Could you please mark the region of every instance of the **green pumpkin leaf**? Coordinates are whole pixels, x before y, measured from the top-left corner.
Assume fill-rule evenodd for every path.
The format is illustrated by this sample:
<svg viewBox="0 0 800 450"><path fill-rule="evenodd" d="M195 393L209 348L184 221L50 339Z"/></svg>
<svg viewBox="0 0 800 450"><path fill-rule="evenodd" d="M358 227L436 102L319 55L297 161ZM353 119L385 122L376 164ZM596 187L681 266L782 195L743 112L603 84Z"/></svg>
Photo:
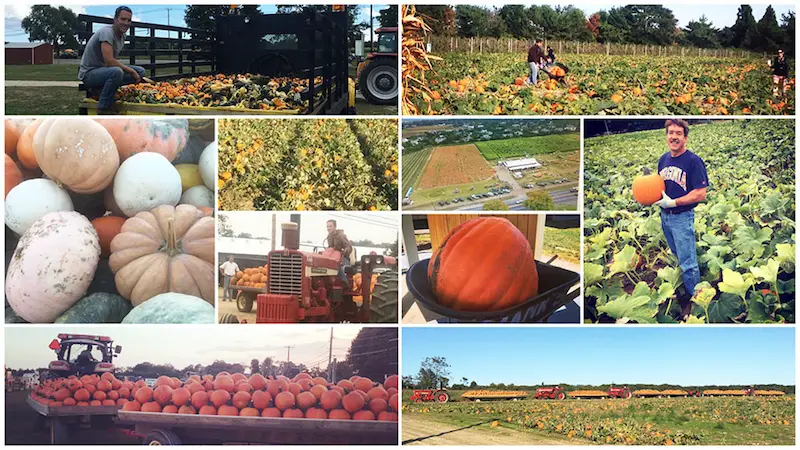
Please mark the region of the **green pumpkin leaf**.
<svg viewBox="0 0 800 450"><path fill-rule="evenodd" d="M602 265L591 263L584 263L584 282L586 286L592 285L602 280L604 267Z"/></svg>
<svg viewBox="0 0 800 450"><path fill-rule="evenodd" d="M745 311L744 300L732 294L723 294L716 300L712 301L708 309L709 313L709 323L731 323Z"/></svg>
<svg viewBox="0 0 800 450"><path fill-rule="evenodd" d="M686 318L686 319L684 323L689 324L704 324L706 323L705 319L700 318L692 315L691 315Z"/></svg>
<svg viewBox="0 0 800 450"><path fill-rule="evenodd" d="M695 286L695 291L691 299L691 301L700 306L704 309L708 309L711 302L717 293L715 289L707 282L702 282Z"/></svg>
<svg viewBox="0 0 800 450"><path fill-rule="evenodd" d="M671 267L665 267L658 270L657 273L658 278L666 282L668 282L675 288L679 287L682 283L682 274L680 269Z"/></svg>
<svg viewBox="0 0 800 450"><path fill-rule="evenodd" d="M769 259L766 264L758 267L754 267L750 268L750 270L754 276L758 279L762 280L773 285L776 284L779 267L779 262L775 259Z"/></svg>
<svg viewBox="0 0 800 450"><path fill-rule="evenodd" d="M746 296L747 291L753 286L753 279L748 280L739 273L726 268L722 273L722 281L718 286L721 292L723 292L737 295L744 300Z"/></svg>
<svg viewBox="0 0 800 450"><path fill-rule="evenodd" d="M658 308L648 306L651 300L650 296L636 296L626 295L615 300L610 301L604 305L598 307L598 312L603 313L619 321L628 321L633 320L639 323L656 323L654 316L658 313Z"/></svg>
<svg viewBox="0 0 800 450"><path fill-rule="evenodd" d="M638 256L634 247L627 245L622 250L614 255L607 278L609 278L617 273L627 273L633 271L638 260Z"/></svg>
<svg viewBox="0 0 800 450"><path fill-rule="evenodd" d="M758 230L748 226L744 226L736 229L734 232L733 246L737 253L747 256L759 257L763 255L766 241L768 242L772 234L772 230L768 228L761 228Z"/></svg>

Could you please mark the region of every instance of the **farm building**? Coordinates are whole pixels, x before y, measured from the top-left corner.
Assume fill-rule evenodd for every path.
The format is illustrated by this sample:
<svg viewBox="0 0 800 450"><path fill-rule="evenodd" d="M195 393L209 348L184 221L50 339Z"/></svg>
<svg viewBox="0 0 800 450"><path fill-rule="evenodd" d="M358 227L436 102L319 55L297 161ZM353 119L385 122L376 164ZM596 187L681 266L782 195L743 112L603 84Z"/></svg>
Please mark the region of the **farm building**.
<svg viewBox="0 0 800 450"><path fill-rule="evenodd" d="M53 45L41 42L12 42L5 44L5 63L11 65L40 65L53 64L54 60Z"/></svg>
<svg viewBox="0 0 800 450"><path fill-rule="evenodd" d="M543 167L536 159L532 158L523 158L525 159L511 160L506 160L501 163L507 170L512 171L517 171L529 169Z"/></svg>

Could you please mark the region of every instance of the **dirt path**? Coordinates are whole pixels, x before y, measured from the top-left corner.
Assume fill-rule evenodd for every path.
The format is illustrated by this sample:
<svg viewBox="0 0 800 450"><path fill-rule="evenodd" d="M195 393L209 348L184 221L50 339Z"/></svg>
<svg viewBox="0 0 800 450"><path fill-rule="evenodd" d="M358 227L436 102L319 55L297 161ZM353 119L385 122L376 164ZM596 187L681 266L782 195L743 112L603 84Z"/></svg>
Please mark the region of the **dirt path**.
<svg viewBox="0 0 800 450"><path fill-rule="evenodd" d="M402 445L562 445L571 443L563 440L547 437L531 432L523 432L500 427L494 428L490 425L491 421L479 422L471 426L457 426L434 421L429 416L423 417L416 414L402 414Z"/></svg>

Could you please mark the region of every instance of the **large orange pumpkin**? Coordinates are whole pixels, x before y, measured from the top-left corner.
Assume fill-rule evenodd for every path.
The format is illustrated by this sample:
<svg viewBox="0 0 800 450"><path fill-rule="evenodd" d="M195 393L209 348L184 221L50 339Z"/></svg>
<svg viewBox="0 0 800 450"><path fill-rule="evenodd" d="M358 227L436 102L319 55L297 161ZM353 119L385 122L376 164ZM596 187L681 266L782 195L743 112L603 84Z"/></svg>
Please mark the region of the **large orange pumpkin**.
<svg viewBox="0 0 800 450"><path fill-rule="evenodd" d="M523 234L507 219L495 217L480 217L463 223L451 231L442 243L434 252L428 266L428 278L439 303L454 310L484 312L506 309L536 296L538 292L538 274L530 244ZM481 273L490 275L484 277L475 276Z"/></svg>
<svg viewBox="0 0 800 450"><path fill-rule="evenodd" d="M23 176L19 168L11 157L6 154L5 157L5 193L4 198L7 196L10 190L23 181Z"/></svg>
<svg viewBox="0 0 800 450"><path fill-rule="evenodd" d="M126 219L121 217L109 216L104 216L91 221L99 237L101 252L101 256L106 257L110 255L110 244L114 237L119 234Z"/></svg>
<svg viewBox="0 0 800 450"><path fill-rule="evenodd" d="M636 177L632 184L632 192L635 200L642 205L650 205L662 199L662 194L665 190L665 183L659 174L650 174L648 169L646 170L644 175Z"/></svg>
<svg viewBox="0 0 800 450"><path fill-rule="evenodd" d="M36 120L25 128L21 134L17 143L17 156L21 164L27 169L35 169L39 167L36 158L33 145L33 140L37 130L41 124L45 119L41 118Z"/></svg>
<svg viewBox="0 0 800 450"><path fill-rule="evenodd" d="M106 129L116 143L121 162L135 154L145 152L153 152L164 155L171 163L184 148L188 139L188 123L186 119L128 119L112 118L95 120Z"/></svg>
<svg viewBox="0 0 800 450"><path fill-rule="evenodd" d="M214 281L214 219L203 215L198 209L190 205L162 205L148 212L142 212L127 220L119 233L111 242L110 268L115 274L115 282L120 295L129 300L136 306L157 295L168 292L178 293L200 297L213 305L215 292Z"/></svg>

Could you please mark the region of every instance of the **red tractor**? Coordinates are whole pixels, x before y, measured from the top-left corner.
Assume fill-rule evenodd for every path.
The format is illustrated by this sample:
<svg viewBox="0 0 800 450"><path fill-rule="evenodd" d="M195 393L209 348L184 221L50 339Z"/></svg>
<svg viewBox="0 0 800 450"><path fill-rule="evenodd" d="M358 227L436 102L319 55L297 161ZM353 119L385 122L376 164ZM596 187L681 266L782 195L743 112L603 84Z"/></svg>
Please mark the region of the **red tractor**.
<svg viewBox="0 0 800 450"><path fill-rule="evenodd" d="M397 258L374 254L362 255L358 264L344 267L347 284L339 277L342 255L336 250L329 248L319 251L308 252L300 251L298 225L293 222L281 224L283 249L270 252L267 256L268 271L266 287L261 289L236 287L240 291L237 300L239 311L250 312L255 299L257 307L256 323L263 323L343 323L397 323L398 291ZM219 322L226 323L239 323L238 318L226 313ZM363 281L358 291L352 288L357 285L353 278L357 273ZM371 282L373 274L378 274L373 291ZM356 259L354 249L352 257Z"/></svg>
<svg viewBox="0 0 800 450"><path fill-rule="evenodd" d="M549 399L566 400L566 393L563 388L559 386L554 386L556 387L538 388L536 394L535 399Z"/></svg>
<svg viewBox="0 0 800 450"><path fill-rule="evenodd" d="M118 344L115 348L111 338L104 336L99 336L68 333L70 334L60 334L49 343L49 348L55 352L57 359L49 363L45 378L49 379L74 375L79 376L90 374L101 374L116 371L113 362L113 358L118 356L122 349Z"/></svg>
<svg viewBox="0 0 800 450"><path fill-rule="evenodd" d="M442 389L435 389L433 390L414 390L412 396L410 397L410 401L419 403L424 402L431 402L435 401L441 403L446 403L450 398L449 394L446 390Z"/></svg>
<svg viewBox="0 0 800 450"><path fill-rule="evenodd" d="M611 398L618 398L629 399L633 396L627 386L621 387L616 387L610 386L608 392L608 396Z"/></svg>
<svg viewBox="0 0 800 450"><path fill-rule="evenodd" d="M370 53L365 60L358 65L356 77L358 81L359 90L370 103L382 105L396 104L399 90L399 81L397 68L398 60L398 27L384 27L376 30L378 47L376 52Z"/></svg>

